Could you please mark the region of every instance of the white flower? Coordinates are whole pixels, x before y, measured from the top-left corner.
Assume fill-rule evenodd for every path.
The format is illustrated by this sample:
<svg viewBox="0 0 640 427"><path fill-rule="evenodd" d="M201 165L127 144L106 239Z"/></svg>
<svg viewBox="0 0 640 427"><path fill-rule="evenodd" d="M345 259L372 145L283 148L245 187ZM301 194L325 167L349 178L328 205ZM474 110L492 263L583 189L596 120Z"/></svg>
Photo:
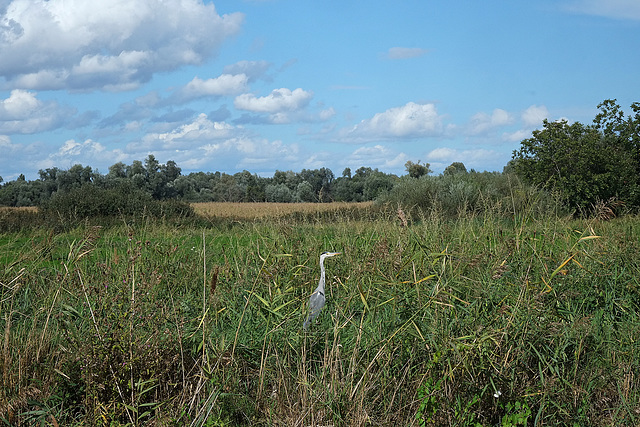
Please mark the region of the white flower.
<svg viewBox="0 0 640 427"><path fill-rule="evenodd" d="M497 391L493 394L494 398L498 398L502 395L501 391L497 390L499 391Z"/></svg>

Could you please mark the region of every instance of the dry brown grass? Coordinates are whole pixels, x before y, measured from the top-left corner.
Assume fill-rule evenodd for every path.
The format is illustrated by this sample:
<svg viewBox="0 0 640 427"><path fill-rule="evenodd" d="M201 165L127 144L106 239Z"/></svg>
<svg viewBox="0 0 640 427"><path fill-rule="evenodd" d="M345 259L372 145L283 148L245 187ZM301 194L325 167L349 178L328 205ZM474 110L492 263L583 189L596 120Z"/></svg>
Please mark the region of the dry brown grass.
<svg viewBox="0 0 640 427"><path fill-rule="evenodd" d="M26 207L12 207L0 206L0 213L5 212L17 211L18 213L19 211L26 212L37 212L37 207L32 206Z"/></svg>
<svg viewBox="0 0 640 427"><path fill-rule="evenodd" d="M374 202L348 203L343 202L325 203L242 203L220 202L206 202L204 203L193 203L192 205L197 214L207 217L214 217L252 219L278 217L294 213L312 213L337 211L348 209L360 208L365 209L371 207Z"/></svg>

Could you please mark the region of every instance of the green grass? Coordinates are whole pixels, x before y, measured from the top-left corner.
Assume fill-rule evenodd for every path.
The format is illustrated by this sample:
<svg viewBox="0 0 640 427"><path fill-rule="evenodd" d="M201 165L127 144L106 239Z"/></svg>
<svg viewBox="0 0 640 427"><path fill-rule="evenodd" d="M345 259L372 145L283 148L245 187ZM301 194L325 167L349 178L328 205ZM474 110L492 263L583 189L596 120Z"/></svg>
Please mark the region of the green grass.
<svg viewBox="0 0 640 427"><path fill-rule="evenodd" d="M335 425L637 425L640 421L640 306L640 222L635 216L602 222L555 219L522 222L480 217L447 221L434 217L403 227L388 214L366 221L332 215L331 220L294 218L254 223L231 222L208 226L174 227L153 222L107 227L82 227L56 234L43 229L0 234L0 332L3 337L0 361L0 421L8 425ZM302 330L307 300L317 283L319 254L326 250L342 251L343 255L327 260L327 306L307 333Z"/></svg>

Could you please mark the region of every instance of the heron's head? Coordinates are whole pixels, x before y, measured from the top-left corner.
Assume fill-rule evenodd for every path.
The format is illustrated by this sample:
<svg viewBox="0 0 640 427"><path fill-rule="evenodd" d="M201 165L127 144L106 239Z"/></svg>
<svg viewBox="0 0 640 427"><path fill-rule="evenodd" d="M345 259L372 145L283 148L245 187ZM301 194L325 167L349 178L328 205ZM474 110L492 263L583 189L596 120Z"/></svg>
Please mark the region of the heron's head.
<svg viewBox="0 0 640 427"><path fill-rule="evenodd" d="M334 256L341 254L341 252L323 252L320 257L322 262L323 259Z"/></svg>

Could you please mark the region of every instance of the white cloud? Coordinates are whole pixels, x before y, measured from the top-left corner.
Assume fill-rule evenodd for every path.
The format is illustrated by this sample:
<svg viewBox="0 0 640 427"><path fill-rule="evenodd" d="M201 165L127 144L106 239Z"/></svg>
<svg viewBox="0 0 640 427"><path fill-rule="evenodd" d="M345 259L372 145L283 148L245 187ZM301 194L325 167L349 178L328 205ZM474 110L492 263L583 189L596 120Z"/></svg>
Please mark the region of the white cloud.
<svg viewBox="0 0 640 427"><path fill-rule="evenodd" d="M6 135L0 135L0 148L5 152L10 150L13 151L19 148L20 146L16 144L12 144L10 137Z"/></svg>
<svg viewBox="0 0 640 427"><path fill-rule="evenodd" d="M11 92L9 98L0 101L0 133L9 134L30 134L54 129L61 126L75 114L75 109L63 106L54 101L49 101L45 102L37 99L36 93L16 89Z"/></svg>
<svg viewBox="0 0 640 427"><path fill-rule="evenodd" d="M502 140L510 142L519 142L530 137L533 130L537 128L542 128L543 120L549 118L549 112L546 106L531 105L521 113L521 119L522 127L514 131L506 132L502 133Z"/></svg>
<svg viewBox="0 0 640 427"><path fill-rule="evenodd" d="M368 167L389 168L393 169L403 166L409 158L404 152L396 153L387 147L378 144L374 146L362 147L355 150L347 158L345 164L354 165L367 165Z"/></svg>
<svg viewBox="0 0 640 427"><path fill-rule="evenodd" d="M640 20L640 3L636 0L576 0L571 2L567 5L567 9L573 12L619 19L636 20Z"/></svg>
<svg viewBox="0 0 640 427"><path fill-rule="evenodd" d="M177 91L175 98L180 101L183 102L202 97L211 96L232 96L246 91L248 87L248 77L244 74L223 74L217 77L204 80L196 77L183 87Z"/></svg>
<svg viewBox="0 0 640 427"><path fill-rule="evenodd" d="M99 142L89 139L82 142L77 142L74 138L64 142L55 152L51 153L48 157L37 162L38 169L43 169L53 167L60 167L64 165L80 164L89 165L96 169L98 166L106 168L115 163L128 160L128 156L120 149L109 150Z"/></svg>
<svg viewBox="0 0 640 427"><path fill-rule="evenodd" d="M530 137L532 133L531 130L521 129L514 132L507 132L503 134L503 139L510 142L519 142Z"/></svg>
<svg viewBox="0 0 640 427"><path fill-rule="evenodd" d="M83 151L87 151L97 153L101 153L105 151L105 148L99 143L89 139L80 144L74 140L67 140L59 150L58 153L59 157L76 156L80 155Z"/></svg>
<svg viewBox="0 0 640 427"><path fill-rule="evenodd" d="M264 79L270 81L271 79L266 76L267 70L271 67L271 63L263 60L261 61L250 61L244 60L233 64L225 66L222 73L235 75L236 74L242 74L246 75L250 82L260 79Z"/></svg>
<svg viewBox="0 0 640 427"><path fill-rule="evenodd" d="M318 118L321 121L326 121L330 119L336 115L336 111L333 107L329 107L328 109L323 110L319 113Z"/></svg>
<svg viewBox="0 0 640 427"><path fill-rule="evenodd" d="M496 128L508 125L508 124L512 123L513 119L511 115L507 111L500 109L494 109L491 115L481 112L474 115L471 119L468 131L470 135L476 135L485 134Z"/></svg>
<svg viewBox="0 0 640 427"><path fill-rule="evenodd" d="M148 80L156 72L173 70L185 64L198 64L210 57L224 40L239 32L244 16L238 13L219 16L212 2L206 4L199 0L103 0L95 3L82 0L12 0L0 17L0 75L13 87L31 89L107 89L116 90L131 89Z"/></svg>
<svg viewBox="0 0 640 427"><path fill-rule="evenodd" d="M27 175L27 179L35 179L37 175L38 162L45 156L48 150L46 146L40 142L32 143L28 144L12 142L10 137L6 135L0 135L0 150L2 162L0 162L2 178L6 181L10 181L15 179L21 174Z"/></svg>
<svg viewBox="0 0 640 427"><path fill-rule="evenodd" d="M510 153L506 153L498 152L493 150L481 149L460 150L447 147L439 147L429 152L426 157L426 161L429 162L434 170L442 170L447 166L454 162L463 162L468 169L481 167L488 170L499 170L507 163L510 157Z"/></svg>
<svg viewBox="0 0 640 427"><path fill-rule="evenodd" d="M188 151L172 154L173 157L184 170L201 170L205 168L213 169L220 168L223 164L225 169L245 169L255 172L260 167L269 169L272 173L277 169L284 169L289 168L291 164L301 164L298 144L286 144L279 140L271 141L261 138L254 138L247 136L238 136L229 139L203 144Z"/></svg>
<svg viewBox="0 0 640 427"><path fill-rule="evenodd" d="M248 93L237 96L234 102L234 106L238 109L255 112L266 113L278 113L290 111L297 111L307 106L313 96L313 93L299 88L292 91L286 88L280 88L272 91L269 95L262 97L256 97L255 95Z"/></svg>
<svg viewBox="0 0 640 427"><path fill-rule="evenodd" d="M164 133L151 133L144 136L141 142L132 143L127 146L128 150L134 151L171 150L178 150L196 148L200 145L207 143L213 140L221 140L234 137L238 129L228 123L222 122L214 122L208 119L206 114L200 114L194 121L180 126L172 131Z"/></svg>
<svg viewBox="0 0 640 427"><path fill-rule="evenodd" d="M371 119L363 120L342 135L344 140L355 142L362 142L385 139L411 138L420 137L443 136L443 116L439 115L434 104L419 104L410 102L403 106L389 109L382 113L375 114Z"/></svg>
<svg viewBox="0 0 640 427"><path fill-rule="evenodd" d="M396 47L392 47L387 51L386 57L393 60L398 59L403 59L414 58L422 56L428 52L428 50L420 48Z"/></svg>
<svg viewBox="0 0 640 427"><path fill-rule="evenodd" d="M546 106L542 106L532 105L525 110L522 114L521 118L524 125L527 128L539 127L542 126L543 120L549 118L549 113Z"/></svg>

